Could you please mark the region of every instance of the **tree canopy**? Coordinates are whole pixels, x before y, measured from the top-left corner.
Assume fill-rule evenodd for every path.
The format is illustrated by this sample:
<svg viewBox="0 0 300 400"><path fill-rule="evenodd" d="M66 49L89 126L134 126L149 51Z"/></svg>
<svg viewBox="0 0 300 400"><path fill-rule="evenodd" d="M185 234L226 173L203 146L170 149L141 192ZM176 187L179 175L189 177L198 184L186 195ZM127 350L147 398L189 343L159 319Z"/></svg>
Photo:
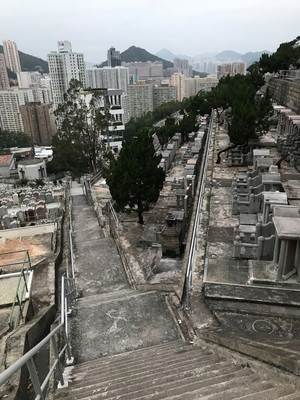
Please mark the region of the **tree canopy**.
<svg viewBox="0 0 300 400"><path fill-rule="evenodd" d="M268 89L262 97L257 96L257 92L261 85L264 81L261 74L255 71L246 75L227 76L221 79L216 87L211 90L207 95L208 104L213 108L217 109L220 107L224 110L231 107L231 117L228 121L228 133L232 144L243 144L247 143L248 139L254 138L268 130L269 124L268 118L271 110L271 96Z"/></svg>
<svg viewBox="0 0 300 400"><path fill-rule="evenodd" d="M6 149L14 147L30 147L32 143L31 142L31 138L23 132L1 131L0 129L0 150Z"/></svg>
<svg viewBox="0 0 300 400"><path fill-rule="evenodd" d="M261 56L260 60L249 67L248 70L252 72L253 70L258 69L263 73L270 72L274 72L280 70L287 70L291 68L300 68L300 45L299 47L300 35L297 38L289 42L282 43L274 53L270 55L265 53Z"/></svg>
<svg viewBox="0 0 300 400"><path fill-rule="evenodd" d="M81 83L75 80L71 80L68 91L64 94L64 102L57 107L56 114L59 124L59 129L52 142L54 155L50 167L54 167L58 171L70 171L73 176L78 177L86 173L94 173L102 166L105 154L105 147L101 137L107 134L111 118L109 110L109 103L107 95L105 91L96 91L88 92L83 94Z"/></svg>
<svg viewBox="0 0 300 400"><path fill-rule="evenodd" d="M123 146L117 159L111 161L109 168L105 172L106 181L109 186L112 197L119 209L123 210L127 207L138 212L139 224L143 224L143 212L148 210L157 200L165 178L165 174L162 168L158 167L161 157L155 154L152 136L149 131L144 130L135 138L128 139L123 142Z"/></svg>

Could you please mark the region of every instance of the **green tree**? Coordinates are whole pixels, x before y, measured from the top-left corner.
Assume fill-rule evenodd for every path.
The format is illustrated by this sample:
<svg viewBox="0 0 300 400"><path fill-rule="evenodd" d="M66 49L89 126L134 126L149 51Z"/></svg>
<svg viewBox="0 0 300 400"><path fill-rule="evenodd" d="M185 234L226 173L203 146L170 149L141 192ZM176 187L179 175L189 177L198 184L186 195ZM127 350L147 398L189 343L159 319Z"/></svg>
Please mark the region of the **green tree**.
<svg viewBox="0 0 300 400"><path fill-rule="evenodd" d="M166 117L165 124L159 128L157 128L153 131L155 132L157 136L162 149L164 149L166 144L167 144L173 135L178 131L178 127L174 118L170 117Z"/></svg>
<svg viewBox="0 0 300 400"><path fill-rule="evenodd" d="M3 131L0 130L0 150L1 150L13 147L30 147L31 145L31 138L23 132L19 132Z"/></svg>
<svg viewBox="0 0 300 400"><path fill-rule="evenodd" d="M71 171L73 176L78 177L85 173L95 173L103 164L105 156L105 147L102 138L107 135L109 126L111 122L110 107L107 95L104 91L93 91L84 93L80 82L75 80L71 80L68 90L64 96L64 102L58 106L56 113L59 123L59 128L57 134L53 139L53 157L52 166L61 171ZM90 100L86 97L91 95Z"/></svg>
<svg viewBox="0 0 300 400"><path fill-rule="evenodd" d="M112 197L119 209L124 210L125 206L129 208L138 212L138 223L143 224L143 212L148 210L158 199L160 190L162 189L165 176L163 169L158 167L161 157L155 154L152 136L146 129L135 138L123 141L123 146L117 159L112 161L109 167L105 172L106 181L109 186Z"/></svg>
<svg viewBox="0 0 300 400"><path fill-rule="evenodd" d="M185 114L183 117L182 121L180 122L179 129L180 134L181 132L182 139L183 141L187 141L188 139L188 135L189 133L197 131L197 124L196 115L192 112L188 113L190 114Z"/></svg>
<svg viewBox="0 0 300 400"><path fill-rule="evenodd" d="M248 70L252 70L254 68L258 68L263 73L270 72L274 72L280 70L287 70L291 68L300 68L300 47L296 44L300 39L300 35L297 38L289 42L282 43L274 53L270 55L265 53L261 56L260 60L253 66L251 65Z"/></svg>

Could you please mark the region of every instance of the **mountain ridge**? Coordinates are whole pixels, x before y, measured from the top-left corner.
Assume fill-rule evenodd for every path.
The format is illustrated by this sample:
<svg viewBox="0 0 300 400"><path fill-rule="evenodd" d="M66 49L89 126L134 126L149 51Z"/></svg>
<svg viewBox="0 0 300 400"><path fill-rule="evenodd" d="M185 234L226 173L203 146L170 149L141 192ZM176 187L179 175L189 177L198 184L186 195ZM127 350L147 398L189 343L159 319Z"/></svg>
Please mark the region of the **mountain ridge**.
<svg viewBox="0 0 300 400"><path fill-rule="evenodd" d="M246 62L248 67L254 62L259 60L263 53L269 54L273 54L267 50L258 51L254 52L241 53L230 50L225 50L219 53L215 52L201 53L192 57L187 55L175 54L170 51L166 48L162 48L159 52L155 53L156 55L166 59L166 60L170 61L177 57L181 58L185 58L192 62L198 61L202 59L214 59L219 62L232 60L236 61L240 60Z"/></svg>
<svg viewBox="0 0 300 400"><path fill-rule="evenodd" d="M21 70L24 72L29 71L38 71L44 73L49 73L48 62L38 57L33 56L18 50L20 61L21 66ZM1 46L0 44L0 53L4 53L2 44Z"/></svg>
<svg viewBox="0 0 300 400"><path fill-rule="evenodd" d="M163 67L164 69L173 67L173 63L167 60L161 58L153 54L142 48L132 45L126 50L121 53L120 52L121 61L128 62L133 62L135 61L140 62L144 62L151 61L153 62L158 61L162 61L163 63ZM108 66L107 65L107 61L100 63L100 67Z"/></svg>

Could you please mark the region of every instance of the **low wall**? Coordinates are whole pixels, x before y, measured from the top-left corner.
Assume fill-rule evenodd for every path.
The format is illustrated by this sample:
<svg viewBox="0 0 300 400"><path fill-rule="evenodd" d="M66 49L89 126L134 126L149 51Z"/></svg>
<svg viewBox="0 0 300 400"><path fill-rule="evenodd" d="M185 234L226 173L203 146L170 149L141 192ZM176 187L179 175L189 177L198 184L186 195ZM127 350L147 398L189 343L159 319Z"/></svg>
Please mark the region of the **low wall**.
<svg viewBox="0 0 300 400"><path fill-rule="evenodd" d="M300 114L300 80L292 80L277 78L266 78L267 84L271 91L273 100L279 104L287 107L292 109L296 114Z"/></svg>
<svg viewBox="0 0 300 400"><path fill-rule="evenodd" d="M55 231L55 223L51 223L49 224L44 224L31 226L12 229L1 230L0 237L3 238L10 239L18 237L25 237L39 235L47 233L54 233Z"/></svg>
<svg viewBox="0 0 300 400"><path fill-rule="evenodd" d="M51 305L45 310L43 310L29 322L25 325L21 326L15 331L7 336L6 341L6 352L5 367L8 367L18 360L24 354L40 342L50 331L50 327L55 317L56 311L55 305ZM7 400L26 400L31 398L27 389L28 385L29 373L26 365L14 375L4 387L6 390ZM47 371L49 367L49 353L47 348L35 360L37 367L39 371ZM46 372L44 372L40 378L41 379L45 379Z"/></svg>

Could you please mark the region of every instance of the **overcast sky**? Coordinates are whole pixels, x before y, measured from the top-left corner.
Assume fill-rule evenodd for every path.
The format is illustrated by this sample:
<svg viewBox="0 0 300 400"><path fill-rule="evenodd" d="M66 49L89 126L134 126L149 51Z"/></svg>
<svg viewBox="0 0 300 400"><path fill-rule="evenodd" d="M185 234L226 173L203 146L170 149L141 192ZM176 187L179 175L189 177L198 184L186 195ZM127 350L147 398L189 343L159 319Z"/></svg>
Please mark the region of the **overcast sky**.
<svg viewBox="0 0 300 400"><path fill-rule="evenodd" d="M233 50L241 53L264 50L275 51L280 43L295 39L300 33L300 0L281 1L275 0L191 0L181 1L177 0L0 0L0 42L6 39L15 41L20 51L46 59L48 52L57 50L57 40L67 40L72 42L73 51L83 52L86 61L98 62L106 60L107 49L112 46L122 52L132 45L141 47L154 54L164 47L176 54L180 53L192 56L209 51L216 52L227 50Z"/></svg>

